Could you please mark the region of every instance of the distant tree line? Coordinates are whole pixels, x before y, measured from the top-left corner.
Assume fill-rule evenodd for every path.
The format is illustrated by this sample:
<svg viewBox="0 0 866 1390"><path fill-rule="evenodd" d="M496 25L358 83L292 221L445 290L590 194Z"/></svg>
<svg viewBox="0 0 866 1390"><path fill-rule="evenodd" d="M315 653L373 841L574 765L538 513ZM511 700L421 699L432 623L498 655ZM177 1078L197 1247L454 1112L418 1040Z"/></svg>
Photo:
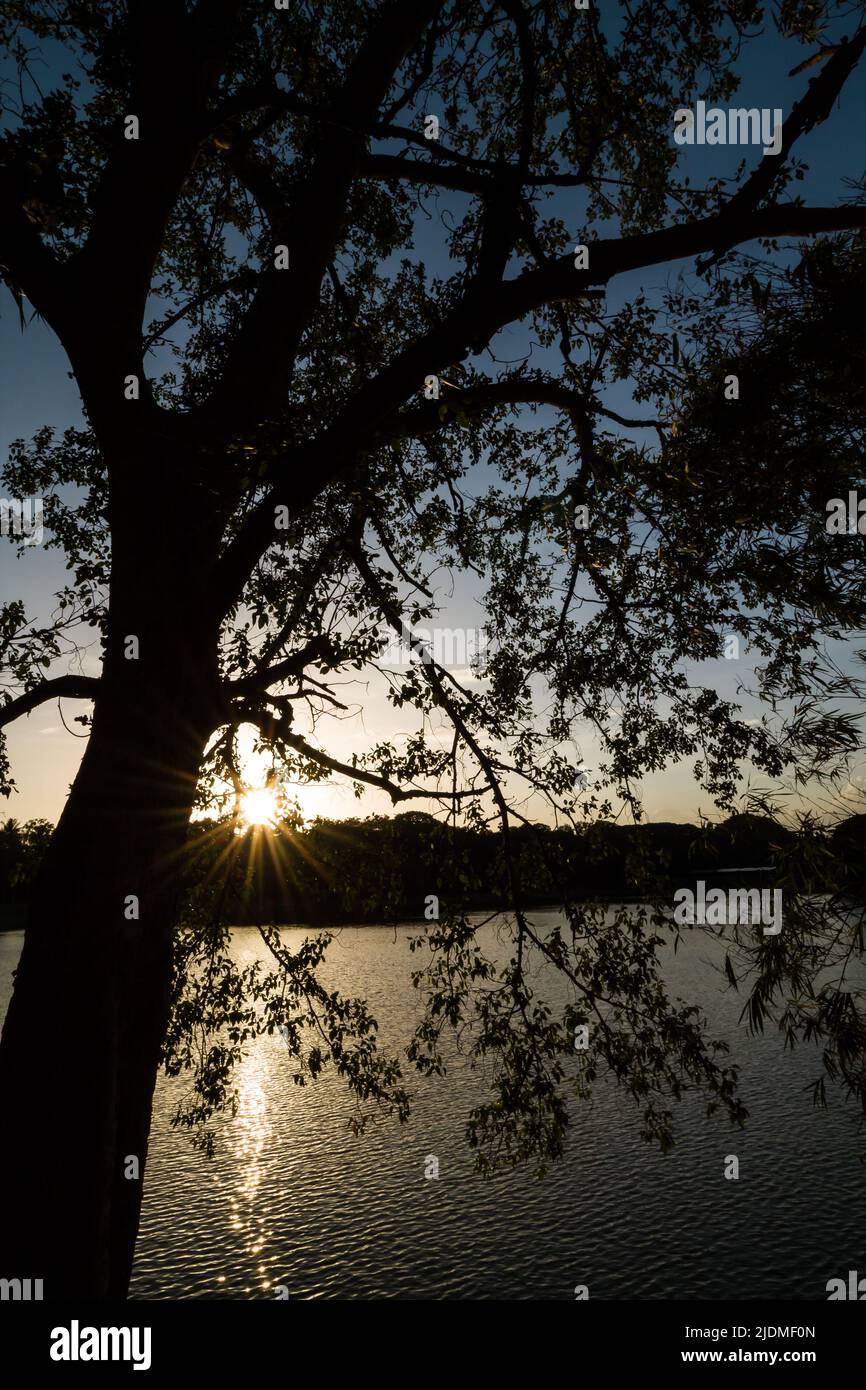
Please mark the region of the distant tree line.
<svg viewBox="0 0 866 1390"><path fill-rule="evenodd" d="M22 824L14 818L8 818L0 827L0 904L26 903L43 857L53 832L51 823L43 819L32 819Z"/></svg>
<svg viewBox="0 0 866 1390"><path fill-rule="evenodd" d="M507 849L501 834L446 823L424 812L415 812L338 821L318 819L301 830L288 824L238 833L232 821L199 820L191 825L194 891L212 900L215 912L238 924L281 922L371 922L423 917L430 897L469 908L504 907L508 900L508 854L528 903L559 905L565 900L642 898L671 892L676 886L702 878L711 883L738 869L738 882L759 874L795 882L803 892L863 887L866 815L851 816L831 830L794 831L765 815L735 814L722 823L702 826L667 822L626 825L602 821L580 828L525 825L511 829ZM0 903L24 904L52 829L47 821L7 822L0 828Z"/></svg>

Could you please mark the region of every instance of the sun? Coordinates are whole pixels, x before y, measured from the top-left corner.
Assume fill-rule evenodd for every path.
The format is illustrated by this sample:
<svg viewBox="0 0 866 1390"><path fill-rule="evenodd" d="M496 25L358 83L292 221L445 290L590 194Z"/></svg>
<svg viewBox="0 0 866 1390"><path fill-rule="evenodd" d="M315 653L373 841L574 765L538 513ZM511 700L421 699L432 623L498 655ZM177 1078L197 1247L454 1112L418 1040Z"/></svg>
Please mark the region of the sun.
<svg viewBox="0 0 866 1390"><path fill-rule="evenodd" d="M242 795L240 805L240 820L246 827L265 827L274 828L278 821L278 804L276 791L269 787L254 787L246 790Z"/></svg>

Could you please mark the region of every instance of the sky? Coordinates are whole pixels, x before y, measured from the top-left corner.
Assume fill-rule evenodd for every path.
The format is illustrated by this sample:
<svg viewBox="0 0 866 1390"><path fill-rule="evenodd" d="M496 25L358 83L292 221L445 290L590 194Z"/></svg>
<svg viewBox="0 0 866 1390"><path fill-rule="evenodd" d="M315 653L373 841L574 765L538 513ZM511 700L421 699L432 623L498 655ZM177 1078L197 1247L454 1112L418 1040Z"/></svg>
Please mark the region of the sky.
<svg viewBox="0 0 866 1390"><path fill-rule="evenodd" d="M27 438L47 423L59 431L82 422L79 396L63 352L50 330L36 318L21 332L17 311L7 291L0 289L0 457L4 457L12 439ZM35 817L57 820L86 742L73 718L88 708L80 702L65 701L61 712L56 703L44 705L7 729L11 764L19 790L0 810L23 821ZM796 187L809 204L833 204L849 192L842 180L860 175L866 165L863 125L866 67L864 61L851 77L831 119L799 142L796 153L810 165L805 182ZM42 546L28 547L18 560L14 544L0 539L0 594L4 600L22 597L32 618L49 616L53 593L67 580L61 553ZM782 108L784 115L805 90L810 73L788 78L792 50L771 36L746 49L742 87L730 105ZM385 702L383 690L362 683L346 693L363 704L363 716L331 726L327 750L344 761L383 738L414 731L414 719ZM646 816L652 820L691 821L714 810L708 799L695 786L689 761L646 780L642 788ZM386 795L370 788L358 802L350 786L335 779L299 793L303 815L338 817L390 812L392 807ZM732 169L745 152L752 168L761 154L759 148L681 147L679 157L695 181ZM747 652L739 660L704 663L689 673L730 698L753 668ZM659 288L690 268L690 263L621 277L612 283L607 304L614 309L640 289ZM482 619L471 587L459 578L451 596L445 600L439 623L446 628L475 628ZM438 224L421 222L414 252L435 273L446 268ZM97 675L96 646L76 663L58 663L50 674L76 669ZM609 405L628 414L631 405L625 386L605 394ZM591 775L594 748L589 735L579 748ZM530 802L525 813L546 819L541 802ZM255 783L264 768L250 759L247 775ZM520 326L509 330L516 348L526 339ZM682 106L693 105L693 94L683 94ZM758 713L745 701L746 716ZM858 777L850 795L860 795Z"/></svg>

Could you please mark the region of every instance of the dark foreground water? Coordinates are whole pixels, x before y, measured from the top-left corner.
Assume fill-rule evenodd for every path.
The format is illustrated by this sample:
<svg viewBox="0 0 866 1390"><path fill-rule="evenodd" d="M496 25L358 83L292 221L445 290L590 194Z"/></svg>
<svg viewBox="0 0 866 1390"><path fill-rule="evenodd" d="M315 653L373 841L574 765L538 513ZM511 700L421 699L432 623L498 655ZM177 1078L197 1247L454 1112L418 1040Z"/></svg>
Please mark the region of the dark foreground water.
<svg viewBox="0 0 866 1390"><path fill-rule="evenodd" d="M522 1171L484 1180L476 1176L462 1135L467 1113L483 1091L483 1077L457 1058L444 1079L408 1078L415 1102L408 1126L385 1119L357 1138L347 1126L355 1105L343 1085L329 1074L304 1090L291 1082L293 1066L279 1035L255 1045L240 1070L240 1112L221 1128L217 1155L207 1160L169 1123L179 1082L159 1081L132 1295L138 1298L273 1298L276 1285L287 1285L291 1298L470 1298L573 1299L576 1285L588 1284L590 1299L826 1299L826 1281L856 1269L866 1277L866 1136L839 1100L829 1112L814 1111L806 1086L820 1069L816 1051L784 1052L777 1033L752 1039L736 1024L742 1001L722 988L717 944L696 932L664 964L671 992L705 1007L714 1036L732 1041L750 1119L744 1132L702 1116L699 1102L685 1101L677 1112L678 1147L665 1158L637 1138L637 1109L611 1085L599 1085L592 1107L577 1108L565 1159L541 1183ZM330 948L324 978L328 985L369 1000L384 1040L399 1048L410 1038L417 1009L405 929L344 929ZM0 935L0 1006L4 1008L22 934ZM264 951L253 928L235 933L235 950L247 957ZM739 1181L724 1179L725 1156L739 1156ZM438 1156L440 1179L424 1179L425 1156ZM296 945L306 933L292 927L283 934Z"/></svg>

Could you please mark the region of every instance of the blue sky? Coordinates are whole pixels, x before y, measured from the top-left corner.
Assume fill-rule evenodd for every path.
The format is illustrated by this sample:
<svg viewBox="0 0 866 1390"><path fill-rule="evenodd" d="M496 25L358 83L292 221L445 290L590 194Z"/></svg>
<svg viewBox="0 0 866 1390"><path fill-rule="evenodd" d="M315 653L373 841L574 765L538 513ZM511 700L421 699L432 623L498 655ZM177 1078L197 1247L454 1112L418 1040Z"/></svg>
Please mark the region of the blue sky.
<svg viewBox="0 0 866 1390"><path fill-rule="evenodd" d="M29 436L48 423L60 430L81 423L80 401L64 353L50 331L37 319L22 333L12 299L4 289L0 293L0 448L5 454L12 439ZM40 816L57 819L85 742L64 729L56 704L48 704L8 730L10 754L19 791L4 808L19 819ZM866 164L862 134L866 92L866 63L862 63L847 84L834 116L802 141L796 151L810 166L804 183L793 186L811 204L834 204L848 193L843 180L861 175ZM785 116L806 87L809 72L791 80L786 72L803 55L771 34L746 47L741 69L743 84L732 105L781 107ZM0 590L5 598L23 597L33 618L50 614L53 593L66 579L62 558L57 552L34 546L16 561L14 547L4 540L0 546ZM651 819L688 820L713 809L696 791L688 764L655 777L644 785L645 809ZM408 716L394 712L378 690L367 699L363 719L335 727L330 752L344 758L378 740L413 728ZM388 798L371 791L358 803L349 789L331 785L303 795L302 802L306 814L349 815L389 810ZM681 165L696 183L711 175L733 171L744 149L720 147L680 148ZM641 290L659 289L691 267L674 265L647 273L632 273L611 283L608 306L614 309ZM691 673L729 697L750 670L748 656L739 661L708 662ZM439 222L419 220L414 252L435 274L448 271ZM481 620L469 584L459 581L439 620L444 627L474 626ZM523 327L515 325L496 342L499 357L518 355L527 339ZM560 199L560 215L579 224L582 211L576 195L564 192ZM607 392L606 401L626 414L632 406L625 386ZM65 707L67 723L85 707L77 703ZM696 93L683 93L679 105L693 105ZM581 749L588 767L592 766L592 744ZM752 164L761 156L758 149L746 150ZM86 658L84 669L96 673L91 658Z"/></svg>

